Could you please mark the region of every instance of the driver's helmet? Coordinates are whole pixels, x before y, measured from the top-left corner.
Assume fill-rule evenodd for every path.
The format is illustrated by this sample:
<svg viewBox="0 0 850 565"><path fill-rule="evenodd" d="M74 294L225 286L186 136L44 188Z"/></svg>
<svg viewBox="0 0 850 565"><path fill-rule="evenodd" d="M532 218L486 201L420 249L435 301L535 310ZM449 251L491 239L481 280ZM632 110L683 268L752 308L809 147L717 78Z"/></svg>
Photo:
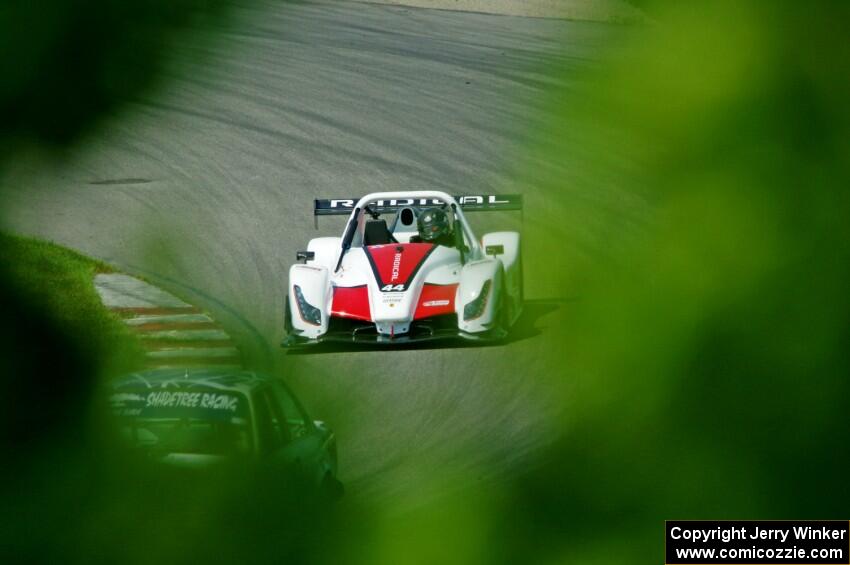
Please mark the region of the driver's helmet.
<svg viewBox="0 0 850 565"><path fill-rule="evenodd" d="M439 208L427 208L420 212L417 219L417 225L420 238L424 241L433 241L445 235L450 234L452 230L448 216L445 211Z"/></svg>

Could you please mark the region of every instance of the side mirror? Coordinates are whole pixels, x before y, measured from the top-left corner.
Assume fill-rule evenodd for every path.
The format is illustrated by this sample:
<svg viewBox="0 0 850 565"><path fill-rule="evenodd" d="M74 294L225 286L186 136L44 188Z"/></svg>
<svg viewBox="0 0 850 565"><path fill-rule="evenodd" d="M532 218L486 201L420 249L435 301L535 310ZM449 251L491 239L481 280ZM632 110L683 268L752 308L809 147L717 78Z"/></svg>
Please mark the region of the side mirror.
<svg viewBox="0 0 850 565"><path fill-rule="evenodd" d="M313 260L315 256L315 252L311 251L296 251L296 257L298 261L304 261L306 264L306 261Z"/></svg>
<svg viewBox="0 0 850 565"><path fill-rule="evenodd" d="M495 256L504 254L504 245L489 245L485 247L485 254Z"/></svg>

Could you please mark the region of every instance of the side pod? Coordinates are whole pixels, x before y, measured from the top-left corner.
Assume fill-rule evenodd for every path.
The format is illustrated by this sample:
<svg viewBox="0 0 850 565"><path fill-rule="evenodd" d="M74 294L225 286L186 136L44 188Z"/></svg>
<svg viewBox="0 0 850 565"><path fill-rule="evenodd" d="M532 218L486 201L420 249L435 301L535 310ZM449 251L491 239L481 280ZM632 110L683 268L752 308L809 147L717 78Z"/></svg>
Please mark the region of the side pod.
<svg viewBox="0 0 850 565"><path fill-rule="evenodd" d="M329 320L328 306L330 301L329 273L327 267L299 264L291 266L289 273L289 285L288 300L290 320L293 333L301 337L313 339L318 337L327 332Z"/></svg>
<svg viewBox="0 0 850 565"><path fill-rule="evenodd" d="M485 234L482 239L482 244L485 249L496 247L502 252L495 256L503 265L505 277L504 282L506 303L505 305L508 309L508 319L510 324L514 323L521 313L523 304L523 282L522 263L520 249L520 234L516 232L494 232Z"/></svg>
<svg viewBox="0 0 850 565"><path fill-rule="evenodd" d="M312 261L308 261L307 263L314 266L325 266L332 270L336 263L340 250L341 237L320 237L311 239L308 244L307 250L314 253L314 257Z"/></svg>
<svg viewBox="0 0 850 565"><path fill-rule="evenodd" d="M503 270L501 262L495 259L488 258L468 263L462 269L456 302L458 318L458 326L460 330L470 333L479 333L494 329L497 325L496 318L500 310L500 302L503 291Z"/></svg>

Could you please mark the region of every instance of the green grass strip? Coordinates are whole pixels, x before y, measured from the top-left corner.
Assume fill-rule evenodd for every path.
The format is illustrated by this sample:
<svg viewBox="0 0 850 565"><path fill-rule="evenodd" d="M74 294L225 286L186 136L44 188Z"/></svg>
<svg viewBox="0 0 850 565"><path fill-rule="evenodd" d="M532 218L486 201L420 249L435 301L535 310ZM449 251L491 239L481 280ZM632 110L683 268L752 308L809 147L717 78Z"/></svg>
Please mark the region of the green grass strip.
<svg viewBox="0 0 850 565"><path fill-rule="evenodd" d="M142 365L144 353L140 343L118 316L103 306L93 284L94 275L114 270L106 264L50 242L0 233L0 255L3 259L6 275L24 298L47 312L62 333L73 337L83 352L96 358L103 372L110 374L132 370Z"/></svg>

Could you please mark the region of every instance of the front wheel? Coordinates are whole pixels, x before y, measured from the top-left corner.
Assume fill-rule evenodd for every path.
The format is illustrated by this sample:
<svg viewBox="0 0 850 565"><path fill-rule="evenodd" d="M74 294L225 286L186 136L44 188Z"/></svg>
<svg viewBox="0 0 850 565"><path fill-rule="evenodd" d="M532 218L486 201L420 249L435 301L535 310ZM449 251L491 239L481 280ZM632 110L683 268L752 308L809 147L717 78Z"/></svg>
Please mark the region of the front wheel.
<svg viewBox="0 0 850 565"><path fill-rule="evenodd" d="M328 500L333 501L339 500L344 495L344 486L338 479L329 473L327 473L322 480L321 489L323 495L327 497Z"/></svg>
<svg viewBox="0 0 850 565"><path fill-rule="evenodd" d="M495 318L496 323L495 324L492 331L498 341L507 337L508 331L510 324L510 305L506 294L503 290L500 294L498 302L498 312Z"/></svg>
<svg viewBox="0 0 850 565"><path fill-rule="evenodd" d="M287 335L292 335L293 331L292 319L291 314L291 310L289 302L289 298L288 293L285 297L284 320L284 330Z"/></svg>

